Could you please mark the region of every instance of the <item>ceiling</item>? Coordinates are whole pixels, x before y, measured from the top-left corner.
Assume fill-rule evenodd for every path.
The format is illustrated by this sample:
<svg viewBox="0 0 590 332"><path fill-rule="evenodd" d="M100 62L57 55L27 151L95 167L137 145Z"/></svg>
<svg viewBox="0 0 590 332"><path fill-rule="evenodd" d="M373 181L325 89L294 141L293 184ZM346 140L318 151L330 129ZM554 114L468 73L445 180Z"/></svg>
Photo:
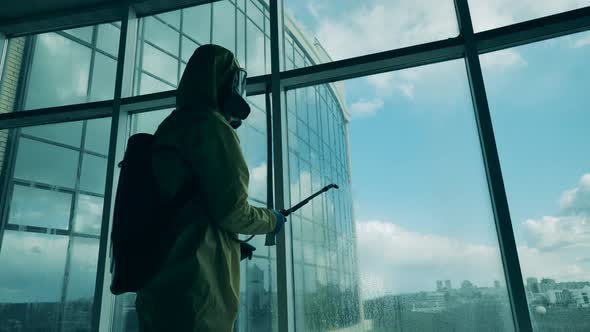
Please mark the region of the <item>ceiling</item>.
<svg viewBox="0 0 590 332"><path fill-rule="evenodd" d="M130 3L138 16L144 16L175 9L201 4L212 0L89 0L0 0L0 31L10 37L87 25L95 24L110 21L118 20Z"/></svg>

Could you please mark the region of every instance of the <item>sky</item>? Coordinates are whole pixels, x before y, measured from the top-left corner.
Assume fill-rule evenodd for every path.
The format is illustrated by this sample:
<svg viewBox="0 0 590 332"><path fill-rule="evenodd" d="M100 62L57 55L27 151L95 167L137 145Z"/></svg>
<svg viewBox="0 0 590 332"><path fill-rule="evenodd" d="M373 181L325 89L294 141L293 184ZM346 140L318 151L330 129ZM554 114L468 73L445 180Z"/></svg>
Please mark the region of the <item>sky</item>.
<svg viewBox="0 0 590 332"><path fill-rule="evenodd" d="M436 281L448 279L457 287L464 279L481 286L492 286L494 280L504 281L500 256L464 62L458 60L345 81L347 107L350 112L350 150L358 258L363 297L372 297L384 294L434 290ZM590 85L590 33L586 32L484 55L480 57L519 254L524 277L550 277L562 281L590 281L590 161L589 106L587 90ZM285 9L312 39L316 37L334 60L453 37L458 33L452 1L425 0L403 1L352 1L286 0ZM590 1L469 0L475 30L480 31L589 5Z"/></svg>

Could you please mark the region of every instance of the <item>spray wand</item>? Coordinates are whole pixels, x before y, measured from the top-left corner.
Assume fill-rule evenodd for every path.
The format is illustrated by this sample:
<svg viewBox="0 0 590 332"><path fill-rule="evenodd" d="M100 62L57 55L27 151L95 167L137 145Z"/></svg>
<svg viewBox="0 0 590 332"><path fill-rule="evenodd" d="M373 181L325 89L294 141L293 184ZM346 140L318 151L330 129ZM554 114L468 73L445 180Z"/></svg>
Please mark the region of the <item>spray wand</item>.
<svg viewBox="0 0 590 332"><path fill-rule="evenodd" d="M331 184L326 186L320 190L299 203L287 210L282 210L279 212L286 217L298 210L307 204L316 197L324 193L333 188L335 189L339 189L339 186L335 184ZM272 246L276 244L276 238L274 234L266 234L265 246Z"/></svg>

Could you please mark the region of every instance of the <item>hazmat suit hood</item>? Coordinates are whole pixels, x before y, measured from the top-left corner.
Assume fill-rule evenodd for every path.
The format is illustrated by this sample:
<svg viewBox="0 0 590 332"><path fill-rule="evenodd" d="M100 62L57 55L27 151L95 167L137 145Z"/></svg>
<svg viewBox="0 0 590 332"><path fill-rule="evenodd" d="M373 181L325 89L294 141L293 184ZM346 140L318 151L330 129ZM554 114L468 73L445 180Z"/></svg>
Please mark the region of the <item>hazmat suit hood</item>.
<svg viewBox="0 0 590 332"><path fill-rule="evenodd" d="M237 60L232 52L218 45L204 45L197 48L189 60L177 90L176 104L177 110L187 110L203 112L221 112L222 108L222 102L228 82L233 79L233 75L239 67Z"/></svg>

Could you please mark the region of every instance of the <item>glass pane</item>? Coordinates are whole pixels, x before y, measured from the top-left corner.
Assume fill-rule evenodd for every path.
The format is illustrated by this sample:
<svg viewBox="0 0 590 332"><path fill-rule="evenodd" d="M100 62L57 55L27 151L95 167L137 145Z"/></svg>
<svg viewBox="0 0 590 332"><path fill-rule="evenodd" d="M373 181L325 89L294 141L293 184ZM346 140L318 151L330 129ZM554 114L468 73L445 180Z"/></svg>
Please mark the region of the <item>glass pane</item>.
<svg viewBox="0 0 590 332"><path fill-rule="evenodd" d="M235 6L227 0L223 1L215 2L213 6L213 43L224 47L235 53L236 48L235 41L236 37L235 28Z"/></svg>
<svg viewBox="0 0 590 332"><path fill-rule="evenodd" d="M483 71L514 230L534 328L538 331L582 331L588 329L590 308L588 293L590 282L590 259L588 259L590 206L590 140L588 104L590 105L587 89L590 83L590 69L587 62L590 57L590 43L582 42L590 40L590 33L586 32L481 56ZM507 54L517 55L522 61L498 70L498 61Z"/></svg>
<svg viewBox="0 0 590 332"><path fill-rule="evenodd" d="M113 99L114 97L114 85L116 74L117 61L98 52L95 55L94 65L90 90L90 101L97 101Z"/></svg>
<svg viewBox="0 0 590 332"><path fill-rule="evenodd" d="M63 143L75 147L79 147L81 143L82 127L82 122L67 122L65 123L61 123L48 125L29 127L20 129L22 134L44 139L59 143Z"/></svg>
<svg viewBox="0 0 590 332"><path fill-rule="evenodd" d="M176 85L178 74L178 60L164 53L145 43L143 44L143 69L157 76L171 84Z"/></svg>
<svg viewBox="0 0 590 332"><path fill-rule="evenodd" d="M16 224L26 226L32 226L67 230L69 227L70 213L72 205L72 194L64 193L49 190L19 185L13 187L12 199L9 210L10 212L8 222L10 224Z"/></svg>
<svg viewBox="0 0 590 332"><path fill-rule="evenodd" d="M25 138L21 138L18 143L18 147L15 170L15 177L22 180L26 180L51 185L56 185L69 188L74 188L78 167L79 152L50 144L40 142Z"/></svg>
<svg viewBox="0 0 590 332"><path fill-rule="evenodd" d="M168 24L172 26L177 29L180 29L180 10L175 10L177 11L165 12L167 13L158 14L157 17L163 20Z"/></svg>
<svg viewBox="0 0 590 332"><path fill-rule="evenodd" d="M92 42L93 27L89 26L85 27L78 28L65 30L62 31L73 36L79 38L84 41L89 43L93 43Z"/></svg>
<svg viewBox="0 0 590 332"><path fill-rule="evenodd" d="M107 161L106 157L100 157L84 153L82 167L80 182L80 189L84 191L101 194L105 191L106 178L106 171Z"/></svg>
<svg viewBox="0 0 590 332"><path fill-rule="evenodd" d="M87 96L91 53L91 49L55 33L47 33L36 37L35 46L28 82L28 87L25 98L24 109L32 109L85 102Z"/></svg>
<svg viewBox="0 0 590 332"><path fill-rule="evenodd" d="M99 197L79 194L78 199L74 224L74 232L93 235L100 235L100 233L102 222L103 198Z"/></svg>
<svg viewBox="0 0 590 332"><path fill-rule="evenodd" d="M584 7L590 5L590 0L559 0L545 1L523 0L514 2L510 1L484 0L469 0L469 5L471 13L474 29L477 32L538 18Z"/></svg>
<svg viewBox="0 0 590 332"><path fill-rule="evenodd" d="M168 109L166 110L162 110L150 112L140 113L133 116L133 123L134 133L147 133L154 134L160 124L174 109Z"/></svg>
<svg viewBox="0 0 590 332"><path fill-rule="evenodd" d="M74 237L71 241L71 252L66 289L64 315L62 323L62 330L67 331L89 331L91 327L92 307L94 300L95 284L97 268L99 241L98 239L94 239Z"/></svg>
<svg viewBox="0 0 590 332"><path fill-rule="evenodd" d="M246 37L246 46L247 50L246 59L246 68L250 77L265 74L266 69L264 56L265 56L264 46L265 39L262 31L253 24L251 20L247 20Z"/></svg>
<svg viewBox="0 0 590 332"><path fill-rule="evenodd" d="M111 54L116 57L118 56L118 52L120 33L120 29L112 24L108 23L106 24L102 24L98 26L98 30L97 47L102 50Z"/></svg>
<svg viewBox="0 0 590 332"><path fill-rule="evenodd" d="M170 27L168 25L153 17L147 17L143 20L145 27L144 38L159 47L174 55L178 56L179 52L179 33Z"/></svg>
<svg viewBox="0 0 590 332"><path fill-rule="evenodd" d="M183 9L183 32L201 44L207 44L211 42L211 4L206 4L199 6Z"/></svg>
<svg viewBox="0 0 590 332"><path fill-rule="evenodd" d="M15 319L14 326L21 326L25 331L38 330L53 331L51 325L56 323L59 307L54 304L60 301L61 296L68 238L64 236L8 231L4 233L0 255L0 266L3 271L10 271L10 273L0 273L0 301L0 305L3 309L2 321L7 322ZM28 303L37 305L23 306Z"/></svg>
<svg viewBox="0 0 590 332"><path fill-rule="evenodd" d="M284 0L284 26L285 36L295 39L304 47L307 54L305 66L349 58L387 50L400 48L457 36L458 32L454 4L451 0L432 1L428 0L413 1L409 0L392 1L380 0L361 1L347 0L315 1L299 0Z"/></svg>
<svg viewBox="0 0 590 332"><path fill-rule="evenodd" d="M108 154L109 143L110 141L111 118L101 118L87 121L86 136L84 148L88 150L106 155Z"/></svg>
<svg viewBox="0 0 590 332"><path fill-rule="evenodd" d="M154 93L158 92L172 90L176 88L171 85L165 83L146 74L141 74L140 89L140 94L145 94Z"/></svg>
<svg viewBox="0 0 590 332"><path fill-rule="evenodd" d="M195 43L189 39L183 36L182 41L182 60L186 61L187 62L193 54L196 49L199 45Z"/></svg>
<svg viewBox="0 0 590 332"><path fill-rule="evenodd" d="M386 331L472 331L480 329L494 331L513 331L513 325L494 223L463 61L455 61L331 84L287 94L287 104L294 98L297 116L288 117L288 127L297 131L289 136L291 189L303 198L329 183L337 183L341 188L324 194L301 211L301 218L291 223L293 238L302 239L302 244L293 243L294 255L300 255L301 268L294 278L296 325L303 330L320 331L344 329ZM351 184L349 176L347 149L355 171ZM351 130L350 147L338 148L341 142ZM313 131L307 128L309 119L319 119ZM352 183L355 189L355 216L352 215ZM320 144L309 145L312 139ZM292 196L290 204L298 203ZM362 304L364 317L359 313Z"/></svg>

